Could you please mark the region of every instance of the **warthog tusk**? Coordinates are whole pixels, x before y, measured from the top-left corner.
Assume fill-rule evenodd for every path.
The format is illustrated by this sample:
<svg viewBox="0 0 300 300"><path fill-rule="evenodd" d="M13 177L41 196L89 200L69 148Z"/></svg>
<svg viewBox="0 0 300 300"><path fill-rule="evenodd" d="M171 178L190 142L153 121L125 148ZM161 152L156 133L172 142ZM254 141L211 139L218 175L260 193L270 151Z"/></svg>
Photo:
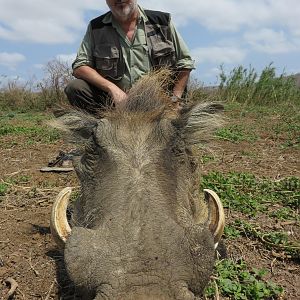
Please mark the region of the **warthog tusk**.
<svg viewBox="0 0 300 300"><path fill-rule="evenodd" d="M70 187L66 187L59 193L54 202L52 208L50 223L50 227L52 235L54 240L60 248L64 248L65 243L67 239L67 238L71 232L71 229L68 223L66 213L70 196L72 190Z"/></svg>
<svg viewBox="0 0 300 300"><path fill-rule="evenodd" d="M214 239L215 247L216 249L223 233L225 225L225 216L223 206L220 199L217 194L213 191L209 189L204 189L204 193L205 199L208 205L209 215L209 227L210 231L213 233Z"/></svg>

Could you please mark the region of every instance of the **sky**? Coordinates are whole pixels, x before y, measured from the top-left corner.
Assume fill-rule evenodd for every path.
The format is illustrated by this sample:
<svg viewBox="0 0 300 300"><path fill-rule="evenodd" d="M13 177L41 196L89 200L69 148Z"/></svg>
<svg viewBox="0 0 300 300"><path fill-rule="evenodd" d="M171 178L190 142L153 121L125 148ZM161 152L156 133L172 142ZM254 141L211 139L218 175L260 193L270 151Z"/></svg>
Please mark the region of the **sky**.
<svg viewBox="0 0 300 300"><path fill-rule="evenodd" d="M195 62L196 68L192 73L192 77L208 86L217 84L221 64L227 73L234 68L241 65L247 68L252 67L259 72L272 62L278 73L294 74L300 72L300 0L294 0L146 0L137 0L143 8L170 12L174 23L187 45ZM6 80L16 78L25 82L34 78L43 78L46 63L56 58L71 63L75 56L86 29L89 20L100 15L108 10L105 0L0 0L0 84Z"/></svg>

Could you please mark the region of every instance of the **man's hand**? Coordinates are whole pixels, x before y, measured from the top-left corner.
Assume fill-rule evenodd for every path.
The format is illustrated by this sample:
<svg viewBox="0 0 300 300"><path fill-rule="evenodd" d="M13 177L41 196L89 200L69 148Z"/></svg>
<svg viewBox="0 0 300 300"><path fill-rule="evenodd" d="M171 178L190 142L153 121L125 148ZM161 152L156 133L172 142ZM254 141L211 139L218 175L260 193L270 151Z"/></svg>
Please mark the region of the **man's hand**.
<svg viewBox="0 0 300 300"><path fill-rule="evenodd" d="M116 85L103 77L97 71L92 68L88 66L82 66L77 68L76 68L73 73L75 77L81 79L85 80L96 87L108 93L112 99L112 100L116 106L116 107L121 106L125 104L127 100L127 94Z"/></svg>
<svg viewBox="0 0 300 300"><path fill-rule="evenodd" d="M173 90L173 95L179 97L179 98L182 97L183 93L188 82L189 77L191 70L187 69L183 69L179 71L178 70L177 76Z"/></svg>
<svg viewBox="0 0 300 300"><path fill-rule="evenodd" d="M111 96L112 100L114 103L116 107L118 107L122 106L126 103L127 99L127 94L122 90L118 87L114 85L114 86L111 87L109 91L109 95Z"/></svg>

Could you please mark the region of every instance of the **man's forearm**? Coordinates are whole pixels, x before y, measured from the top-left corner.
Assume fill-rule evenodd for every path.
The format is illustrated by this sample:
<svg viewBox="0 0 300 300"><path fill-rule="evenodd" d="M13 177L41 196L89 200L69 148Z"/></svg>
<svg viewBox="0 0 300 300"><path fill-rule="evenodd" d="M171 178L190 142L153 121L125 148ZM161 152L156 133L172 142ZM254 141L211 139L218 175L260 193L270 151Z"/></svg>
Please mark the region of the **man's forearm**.
<svg viewBox="0 0 300 300"><path fill-rule="evenodd" d="M73 74L76 78L84 80L98 88L108 93L110 93L112 88L117 87L117 86L102 76L95 70L92 68L88 66L81 66L75 69L74 68Z"/></svg>
<svg viewBox="0 0 300 300"><path fill-rule="evenodd" d="M179 71L178 72L176 77L175 84L173 90L173 94L178 97L182 97L184 91L188 82L189 77L191 70L189 69L183 69Z"/></svg>
<svg viewBox="0 0 300 300"><path fill-rule="evenodd" d="M127 94L116 85L103 77L97 71L92 68L88 66L81 66L75 69L74 69L73 73L76 78L81 79L86 81L92 85L108 93L112 99L116 106L126 102L127 97Z"/></svg>

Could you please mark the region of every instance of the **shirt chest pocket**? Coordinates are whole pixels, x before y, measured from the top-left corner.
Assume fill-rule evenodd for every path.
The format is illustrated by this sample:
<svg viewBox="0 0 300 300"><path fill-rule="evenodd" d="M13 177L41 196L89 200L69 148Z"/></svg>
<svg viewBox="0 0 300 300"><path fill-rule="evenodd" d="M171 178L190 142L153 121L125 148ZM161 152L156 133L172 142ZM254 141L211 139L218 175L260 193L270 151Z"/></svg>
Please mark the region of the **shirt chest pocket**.
<svg viewBox="0 0 300 300"><path fill-rule="evenodd" d="M172 66L176 63L176 56L175 49L174 45L172 41L166 38L167 34L167 33L163 32L167 29L161 28L156 29L149 27L153 30L148 31L147 36L150 43L152 49L151 53L152 59L152 61L155 67L160 66L158 67L167 66L169 67Z"/></svg>
<svg viewBox="0 0 300 300"><path fill-rule="evenodd" d="M104 45L98 46L96 47L93 54L95 62L95 66L98 72L104 77L108 77L113 79L116 80L120 79L120 77L122 77L121 71L119 66L120 62L120 52L118 48L116 46L107 44L102 44Z"/></svg>

